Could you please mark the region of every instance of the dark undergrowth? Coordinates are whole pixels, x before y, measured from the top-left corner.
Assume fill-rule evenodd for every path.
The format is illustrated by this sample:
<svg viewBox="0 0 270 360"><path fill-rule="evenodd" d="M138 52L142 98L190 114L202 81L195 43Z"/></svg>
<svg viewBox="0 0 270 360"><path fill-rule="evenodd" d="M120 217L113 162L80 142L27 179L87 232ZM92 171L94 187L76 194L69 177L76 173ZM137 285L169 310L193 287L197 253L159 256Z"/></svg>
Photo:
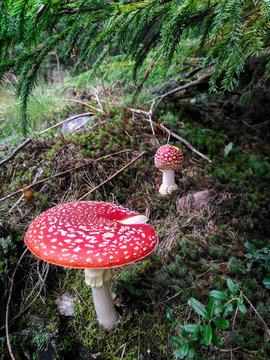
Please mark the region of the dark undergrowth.
<svg viewBox="0 0 270 360"><path fill-rule="evenodd" d="M128 108L111 105L109 115L97 115L90 129L72 135L62 134L58 129L37 137L12 160L2 167L0 174L0 199L14 192L19 192L0 202L0 237L1 311L0 360L8 359L6 329L16 359L52 359L90 359L94 353L98 359L193 359L247 359L262 360L270 357L269 332L270 301L269 292L270 263L269 254L269 213L270 187L269 146L263 138L236 120L229 103L215 99L193 105L188 102L180 104L165 103L154 118L188 141L196 148L213 160L209 164L171 136L169 142L184 149L185 161L182 168L176 175L179 190L167 198L157 195L162 175L154 166L154 156L157 146L149 124L142 116L132 114ZM29 225L40 213L57 204L78 200L93 188L97 189L83 199L112 202L147 215L159 235L159 244L156 250L144 260L114 271L111 285L117 309L122 318L122 323L109 333L98 326L93 306L90 288L85 285L82 271L57 267L40 262L28 252L24 255L13 279L12 274L24 249L23 236ZM214 319L210 324L221 341L208 341L204 335L191 338L191 332L183 333L181 326L189 324L207 326L204 317L190 305L190 298L196 299L202 308L206 307L212 290L217 290L232 303L227 285L228 278L239 285L237 296L242 298L246 311L241 311L241 304L225 312L220 307L214 318L222 317L223 324L214 327ZM198 210L177 211L176 200L200 190L211 190L211 199ZM77 298L75 317L65 317L58 313L55 300L64 293L72 294ZM155 135L161 145L169 141L166 134L155 127ZM143 152L142 156L110 180L105 181ZM10 152L8 145L2 145L2 159ZM19 190L38 181L27 192ZM5 326L6 310L9 316L9 325ZM11 286L13 291L6 307ZM167 319L170 308L171 319Z"/></svg>

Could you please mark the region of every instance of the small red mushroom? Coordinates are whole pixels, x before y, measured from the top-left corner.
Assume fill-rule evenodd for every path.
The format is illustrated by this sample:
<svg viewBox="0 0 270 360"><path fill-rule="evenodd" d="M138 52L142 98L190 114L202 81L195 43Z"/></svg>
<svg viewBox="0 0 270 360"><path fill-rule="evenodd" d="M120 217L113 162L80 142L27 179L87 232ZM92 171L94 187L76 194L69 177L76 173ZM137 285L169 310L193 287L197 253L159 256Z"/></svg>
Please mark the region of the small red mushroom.
<svg viewBox="0 0 270 360"><path fill-rule="evenodd" d="M168 144L160 147L157 151L155 157L155 166L162 171L163 174L162 183L159 189L159 193L163 196L170 195L174 191L179 188L175 182L175 178L174 174L176 170L180 169L183 162L183 153L181 149L175 146Z"/></svg>
<svg viewBox="0 0 270 360"><path fill-rule="evenodd" d="M29 228L25 236L25 241L28 247L38 258L57 265L74 268L85 268L85 282L92 287L94 302L99 322L107 329L114 327L119 320L119 316L114 307L110 292L107 285L110 278L110 268L121 266L141 259L149 254L157 244L157 235L151 225L145 224L147 217L110 203L89 201L60 204L46 211L36 218Z"/></svg>

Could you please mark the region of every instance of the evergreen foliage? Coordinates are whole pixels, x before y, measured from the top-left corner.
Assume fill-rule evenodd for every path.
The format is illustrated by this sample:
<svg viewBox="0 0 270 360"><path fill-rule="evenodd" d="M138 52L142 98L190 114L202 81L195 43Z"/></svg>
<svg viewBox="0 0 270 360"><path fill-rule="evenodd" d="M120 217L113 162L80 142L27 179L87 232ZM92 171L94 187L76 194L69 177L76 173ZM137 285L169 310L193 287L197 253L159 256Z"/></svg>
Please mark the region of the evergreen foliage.
<svg viewBox="0 0 270 360"><path fill-rule="evenodd" d="M169 68L182 40L191 35L200 38L200 44L196 50L205 56L205 67L215 59L215 67L210 83L212 91L217 89L217 79L222 78L221 87L231 90L235 84L237 76L244 70L244 63L247 57L257 54L269 45L270 0L254 0L149 0L140 1L128 0L115 1L103 0L51 0L47 1L37 0L0 0L0 78L10 70L20 78L17 89L23 115L23 131L27 131L26 109L28 97L36 82L40 66L51 51L57 47L61 49L61 57L68 58L75 52L78 60L75 66L76 70L83 64L95 63L96 68L111 50L129 55L134 61L134 78L138 69L152 50L156 50L152 55L155 60L163 61L165 70Z"/></svg>

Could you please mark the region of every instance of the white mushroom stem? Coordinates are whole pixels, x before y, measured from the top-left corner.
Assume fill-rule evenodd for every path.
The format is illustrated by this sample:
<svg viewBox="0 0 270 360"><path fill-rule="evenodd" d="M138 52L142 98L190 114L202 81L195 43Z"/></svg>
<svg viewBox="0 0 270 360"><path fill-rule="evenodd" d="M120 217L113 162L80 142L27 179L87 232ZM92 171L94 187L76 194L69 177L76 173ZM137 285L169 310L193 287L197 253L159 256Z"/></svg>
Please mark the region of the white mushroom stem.
<svg viewBox="0 0 270 360"><path fill-rule="evenodd" d="M109 330L113 328L117 323L119 321L120 317L115 309L111 294L107 284L111 277L110 269L85 269L85 280L86 284L92 287L93 300L99 323L106 329Z"/></svg>
<svg viewBox="0 0 270 360"><path fill-rule="evenodd" d="M169 195L174 191L178 189L178 185L175 182L175 175L174 177L175 171L170 169L164 169L166 170L161 170L163 175L162 178L162 183L159 189L159 193L163 196Z"/></svg>
<svg viewBox="0 0 270 360"><path fill-rule="evenodd" d="M111 273L110 269L93 269L85 268L85 280L86 284L92 287L93 300L99 323L106 329L109 330L113 328L118 323L120 319L119 315L115 309L111 294L107 284L111 277ZM130 217L123 220L117 221L123 224L143 224L147 222L148 218L143 215L135 215L137 216Z"/></svg>
<svg viewBox="0 0 270 360"><path fill-rule="evenodd" d="M107 284L103 286L98 288L94 287L92 289L94 304L98 319L99 323L106 329L109 330L116 326L116 325L120 319L120 317L115 308L114 305L110 291Z"/></svg>
<svg viewBox="0 0 270 360"><path fill-rule="evenodd" d="M168 186L176 184L175 183L175 171L170 169L164 169L166 170L162 170L163 175L162 180L162 185Z"/></svg>

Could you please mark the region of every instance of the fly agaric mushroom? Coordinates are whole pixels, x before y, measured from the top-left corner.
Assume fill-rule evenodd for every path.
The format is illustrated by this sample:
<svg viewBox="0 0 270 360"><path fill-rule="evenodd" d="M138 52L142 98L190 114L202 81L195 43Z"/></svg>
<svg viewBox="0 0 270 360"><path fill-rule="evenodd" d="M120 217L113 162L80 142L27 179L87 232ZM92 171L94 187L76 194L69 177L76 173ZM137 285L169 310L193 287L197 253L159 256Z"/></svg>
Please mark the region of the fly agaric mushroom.
<svg viewBox="0 0 270 360"><path fill-rule="evenodd" d="M174 191L178 189L178 185L175 182L174 172L181 167L183 160L183 153L181 149L175 146L168 144L160 147L157 151L155 157L155 166L162 171L163 174L162 183L159 189L159 193L163 196L170 195Z"/></svg>
<svg viewBox="0 0 270 360"><path fill-rule="evenodd" d="M57 265L74 268L85 268L85 282L92 287L94 303L98 319L101 325L107 329L113 328L119 320L119 316L115 309L107 283L111 279L110 268L118 267L141 259L150 253L155 247L157 243L157 235L152 226L146 224L147 217L110 203L91 201L83 201L58 205L46 211L36 218L29 228L25 236L26 245L38 258Z"/></svg>

